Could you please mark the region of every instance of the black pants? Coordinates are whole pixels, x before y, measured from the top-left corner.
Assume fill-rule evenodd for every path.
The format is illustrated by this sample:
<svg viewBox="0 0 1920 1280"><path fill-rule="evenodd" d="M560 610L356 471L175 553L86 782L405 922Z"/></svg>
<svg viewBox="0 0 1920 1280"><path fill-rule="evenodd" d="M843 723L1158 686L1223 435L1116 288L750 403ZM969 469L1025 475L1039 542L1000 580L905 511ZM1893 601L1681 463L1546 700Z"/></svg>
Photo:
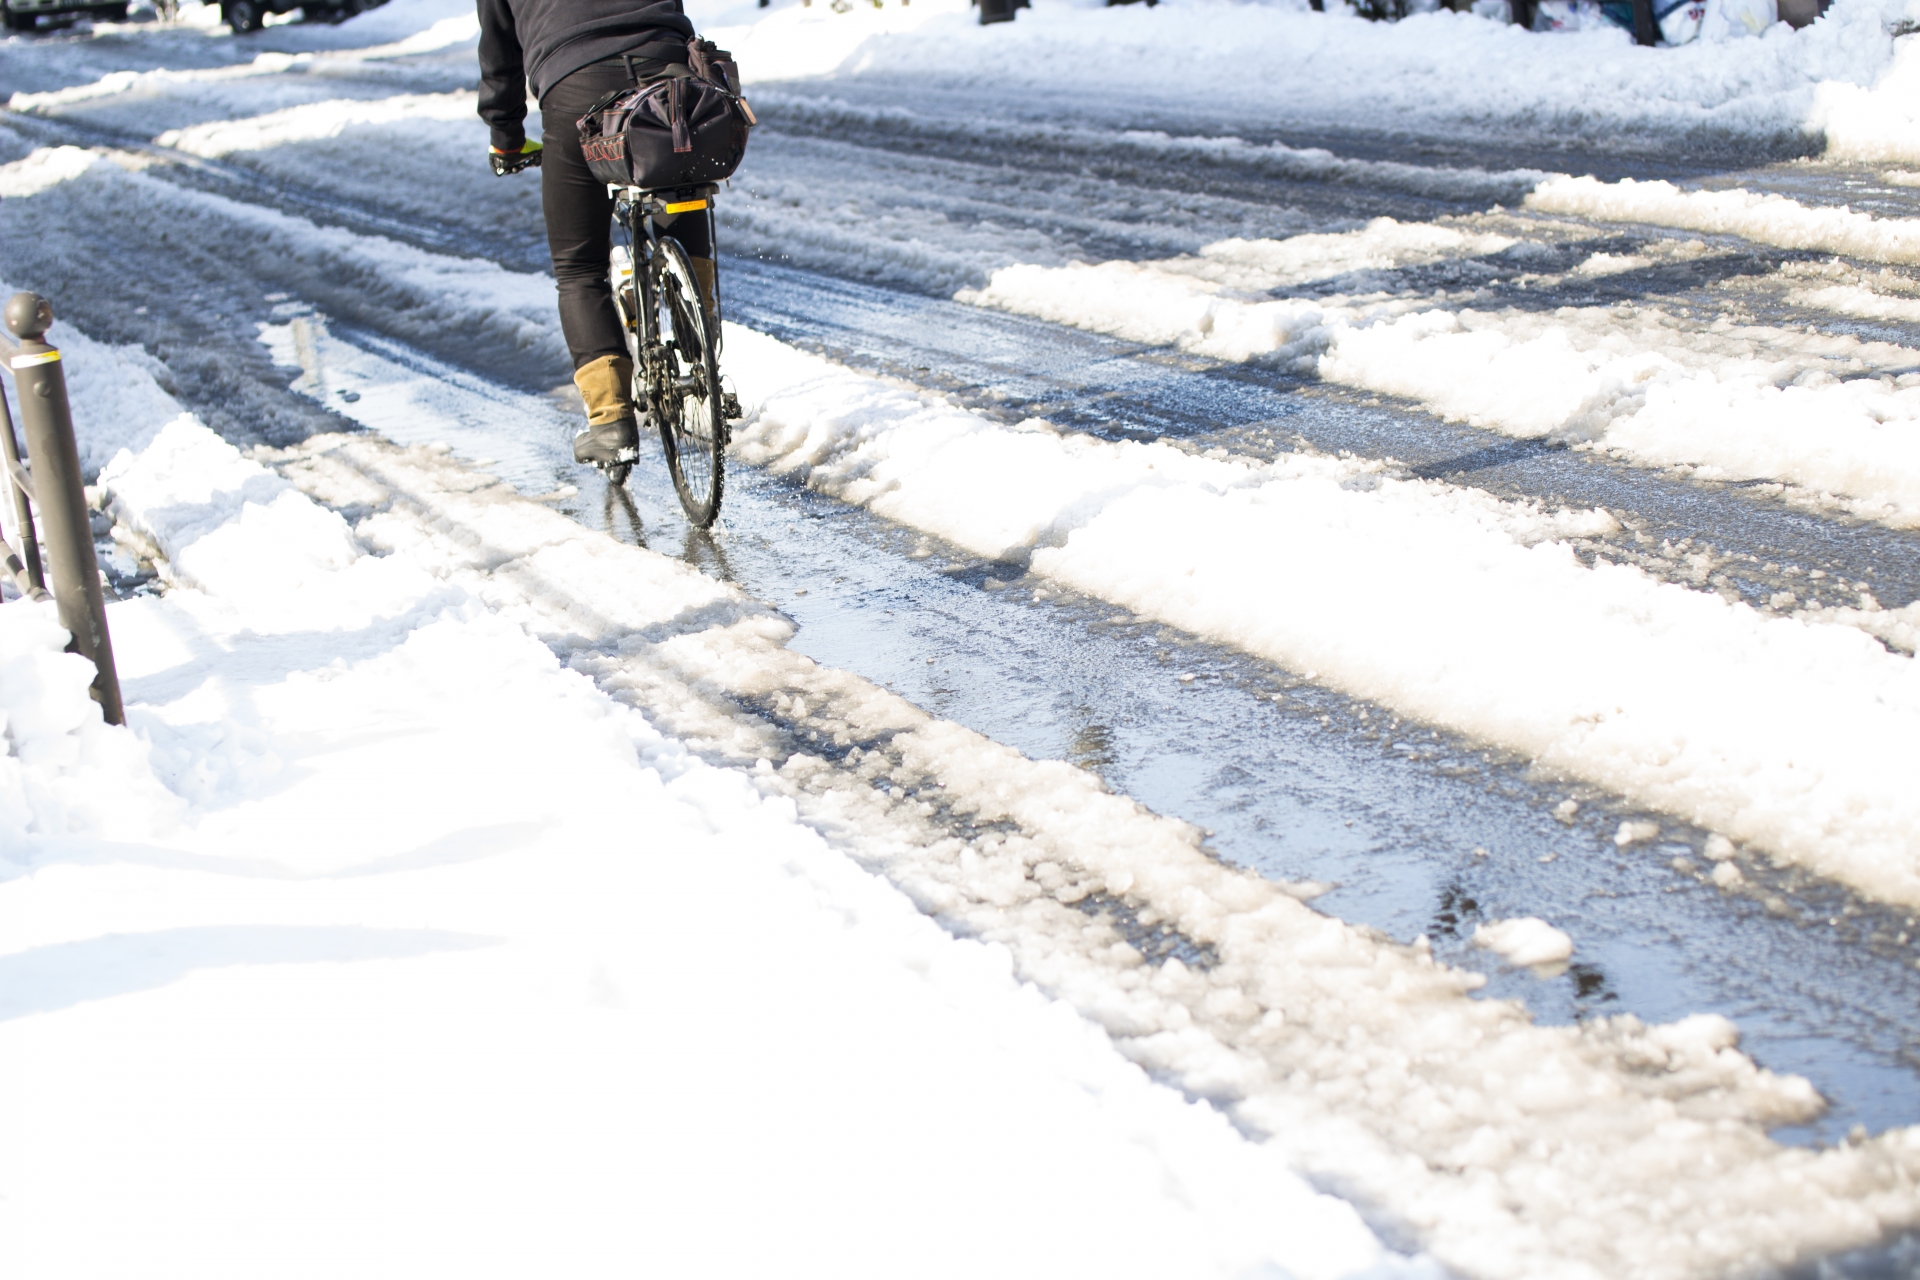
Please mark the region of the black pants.
<svg viewBox="0 0 1920 1280"><path fill-rule="evenodd" d="M591 174L584 159L576 121L607 92L632 83L624 66L600 63L575 71L553 86L541 101L543 154L541 172L543 210L556 283L562 330L576 369L606 354L626 354L626 344L612 299L607 275L612 226L612 202L604 183ZM659 220L693 257L711 258L714 252L706 212Z"/></svg>

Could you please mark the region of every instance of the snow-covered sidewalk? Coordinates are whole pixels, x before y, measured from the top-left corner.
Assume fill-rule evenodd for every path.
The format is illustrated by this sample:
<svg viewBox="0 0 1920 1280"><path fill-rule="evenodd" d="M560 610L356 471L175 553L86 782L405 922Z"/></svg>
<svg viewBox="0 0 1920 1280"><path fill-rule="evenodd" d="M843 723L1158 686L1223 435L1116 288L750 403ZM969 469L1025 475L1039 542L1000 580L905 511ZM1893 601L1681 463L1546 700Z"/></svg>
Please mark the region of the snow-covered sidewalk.
<svg viewBox="0 0 1920 1280"><path fill-rule="evenodd" d="M67 331L80 403L134 437L101 477L116 516L166 566L171 589L109 608L131 727L107 728L84 693L89 671L39 605L0 606L0 693L10 749L0 762L0 1223L11 1273L24 1276L945 1275L1405 1275L1347 1205L1312 1192L1271 1152L1145 1076L1074 1012L1014 980L1003 948L957 940L825 842L747 774L706 766L435 567L431 554L368 554L344 522L174 409L139 366ZM683 565L580 531L601 555L637 560L667 604L756 610Z"/></svg>

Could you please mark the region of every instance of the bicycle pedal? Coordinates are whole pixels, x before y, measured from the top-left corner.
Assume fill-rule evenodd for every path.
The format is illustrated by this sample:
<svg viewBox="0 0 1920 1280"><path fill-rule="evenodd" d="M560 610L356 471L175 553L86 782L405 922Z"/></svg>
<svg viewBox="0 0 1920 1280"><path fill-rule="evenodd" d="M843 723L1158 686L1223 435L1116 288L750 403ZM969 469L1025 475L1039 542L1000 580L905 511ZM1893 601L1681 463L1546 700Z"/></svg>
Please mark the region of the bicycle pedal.
<svg viewBox="0 0 1920 1280"><path fill-rule="evenodd" d="M638 448L628 448L617 451L614 459L609 462L603 462L597 461L592 464L596 469L604 474L619 468L629 468L638 460Z"/></svg>

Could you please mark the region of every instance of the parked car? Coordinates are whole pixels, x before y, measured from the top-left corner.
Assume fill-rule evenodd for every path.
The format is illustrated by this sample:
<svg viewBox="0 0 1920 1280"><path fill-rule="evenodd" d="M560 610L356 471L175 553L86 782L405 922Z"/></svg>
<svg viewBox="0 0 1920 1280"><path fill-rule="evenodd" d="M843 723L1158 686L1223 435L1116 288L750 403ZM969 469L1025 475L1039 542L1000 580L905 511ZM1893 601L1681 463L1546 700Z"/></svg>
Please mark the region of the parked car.
<svg viewBox="0 0 1920 1280"><path fill-rule="evenodd" d="M81 16L94 17L111 21L125 20L128 13L128 0L0 0L0 15L6 30L19 31L32 30L46 18L48 25L64 25Z"/></svg>
<svg viewBox="0 0 1920 1280"><path fill-rule="evenodd" d="M386 2L386 0L220 0L221 17L236 35L260 31L268 14L301 10L306 21L336 24ZM128 16L129 0L0 0L0 15L6 30L27 31L42 25L63 27L81 16L121 22ZM171 17L172 3L166 3L166 16Z"/></svg>
<svg viewBox="0 0 1920 1280"><path fill-rule="evenodd" d="M286 13L298 8L308 22L341 23L361 12L383 5L387 0L271 0L221 0L221 16L235 35L247 34L261 29L268 14Z"/></svg>

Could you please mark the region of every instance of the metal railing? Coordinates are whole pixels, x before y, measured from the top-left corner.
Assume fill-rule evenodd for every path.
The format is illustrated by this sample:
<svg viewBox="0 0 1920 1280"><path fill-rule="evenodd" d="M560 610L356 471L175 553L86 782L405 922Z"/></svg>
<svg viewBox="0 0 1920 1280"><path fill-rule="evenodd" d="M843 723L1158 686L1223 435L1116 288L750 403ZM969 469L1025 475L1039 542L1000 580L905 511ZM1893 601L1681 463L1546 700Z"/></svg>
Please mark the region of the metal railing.
<svg viewBox="0 0 1920 1280"><path fill-rule="evenodd" d="M105 616L103 590L59 350L43 340L53 318L51 303L37 294L17 293L5 305L4 321L19 345L0 337L0 364L13 378L28 449L28 464L23 464L6 395L0 395L0 442L20 546L6 545L4 563L25 596L47 599L49 575L58 618L73 638L67 649L93 661L96 673L90 689L108 724L126 723ZM43 567L34 511L43 525L47 562Z"/></svg>

